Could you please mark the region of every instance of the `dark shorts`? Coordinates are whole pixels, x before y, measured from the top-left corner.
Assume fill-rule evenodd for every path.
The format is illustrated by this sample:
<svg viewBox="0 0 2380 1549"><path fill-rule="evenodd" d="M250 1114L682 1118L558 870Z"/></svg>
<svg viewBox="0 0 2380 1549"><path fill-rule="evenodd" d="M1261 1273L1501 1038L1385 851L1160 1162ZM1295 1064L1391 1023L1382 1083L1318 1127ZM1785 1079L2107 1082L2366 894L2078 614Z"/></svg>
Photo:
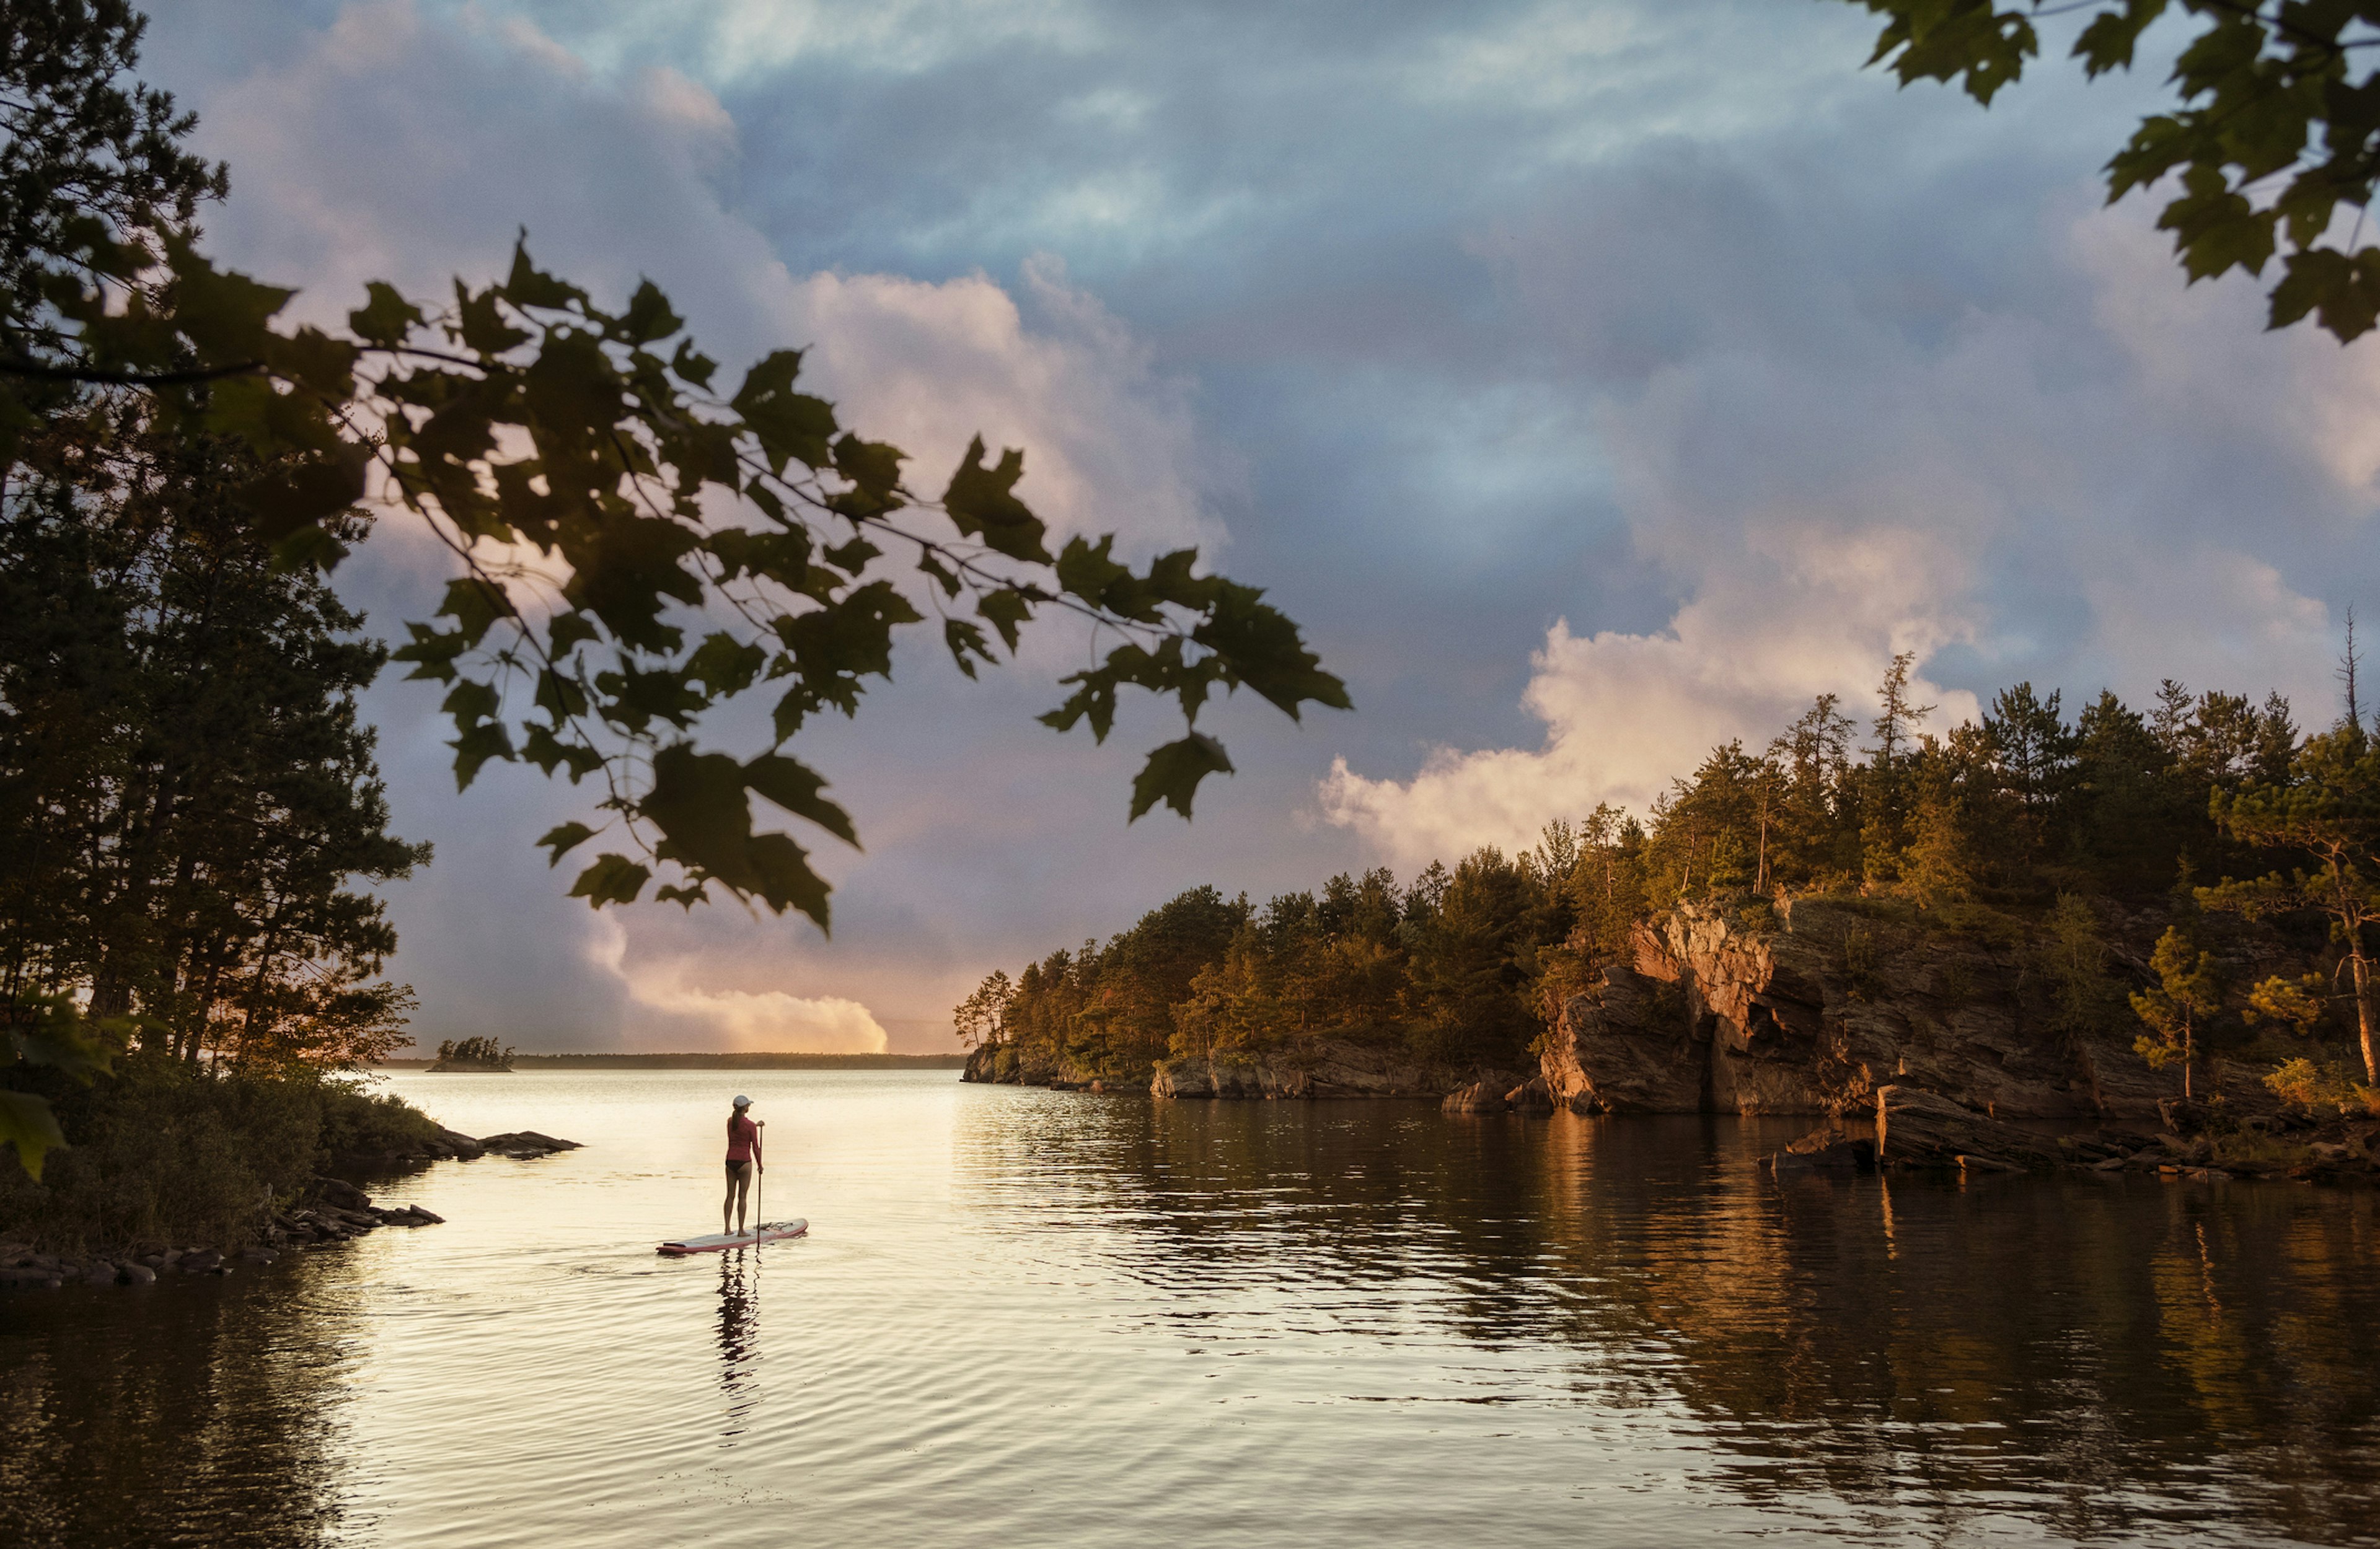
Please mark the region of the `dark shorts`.
<svg viewBox="0 0 2380 1549"><path fill-rule="evenodd" d="M747 1176L752 1164L749 1160L741 1161L730 1159L725 1162L725 1176L732 1180Z"/></svg>

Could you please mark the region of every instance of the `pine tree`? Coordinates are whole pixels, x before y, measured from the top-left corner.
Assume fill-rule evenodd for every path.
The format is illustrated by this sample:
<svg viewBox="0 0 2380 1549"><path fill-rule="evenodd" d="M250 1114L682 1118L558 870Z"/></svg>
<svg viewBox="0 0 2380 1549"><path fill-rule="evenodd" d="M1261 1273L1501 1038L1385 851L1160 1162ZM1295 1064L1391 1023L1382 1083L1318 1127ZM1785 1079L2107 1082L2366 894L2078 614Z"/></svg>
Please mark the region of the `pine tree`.
<svg viewBox="0 0 2380 1549"><path fill-rule="evenodd" d="M429 851L390 837L371 731L358 720L355 696L385 661L385 648L357 635L362 621L310 573L281 570L226 496L254 467L226 444L156 435L136 418L92 416L79 441L42 447L0 514L0 569L9 594L0 611L0 826L17 850L0 889L0 949L11 996L82 992L95 1018L139 1016L144 1043L188 1059L358 1064L396 1042L408 993L375 980L395 941L380 899L349 884L404 877Z"/></svg>
<svg viewBox="0 0 2380 1549"><path fill-rule="evenodd" d="M1967 898L1975 883L1959 797L1945 768L1947 760L1938 756L1931 760L1932 768L1921 768L1918 782L1920 793L1912 823L1912 839L1900 867L1904 888L1923 909Z"/></svg>
<svg viewBox="0 0 2380 1549"><path fill-rule="evenodd" d="M1938 707L1912 703L1908 680L1916 657L1913 651L1896 653L1877 691L1880 711L1871 729L1876 740L1871 763L1861 772L1861 850L1863 873L1869 886L1888 886L1899 880L1901 857L1907 841L1906 822L1912 796L1904 750L1914 735L1914 727Z"/></svg>
<svg viewBox="0 0 2380 1549"><path fill-rule="evenodd" d="M2374 1015L2371 924L2380 908L2380 756L2364 736L2343 729L2306 740L2282 782L2245 784L2234 793L2216 788L2210 809L2224 831L2246 845L2311 857L2314 870L2277 871L2246 882L2226 880L2195 895L2204 906L2255 916L2290 909L2312 908L2326 914L2349 970L2367 1082L2380 1086L2380 1015Z"/></svg>
<svg viewBox="0 0 2380 1549"><path fill-rule="evenodd" d="M2155 946L2151 966L2158 980L2146 990L2131 995L2131 1005L2150 1031L2137 1038L2134 1047L2155 1070L2177 1061L2182 1065L2185 1098L2192 1095L2192 1071L2196 1062L2196 1029L2221 1008L2221 989L2213 953L2200 950L2180 926L2168 927Z"/></svg>

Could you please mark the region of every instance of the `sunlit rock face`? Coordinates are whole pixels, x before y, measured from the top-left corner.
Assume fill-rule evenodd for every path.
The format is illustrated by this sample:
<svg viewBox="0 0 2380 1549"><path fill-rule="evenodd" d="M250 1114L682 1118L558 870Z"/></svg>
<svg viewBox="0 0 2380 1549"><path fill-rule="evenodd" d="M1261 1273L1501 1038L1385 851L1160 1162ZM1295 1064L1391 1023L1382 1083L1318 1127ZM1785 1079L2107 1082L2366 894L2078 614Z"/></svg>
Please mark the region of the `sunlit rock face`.
<svg viewBox="0 0 2380 1549"><path fill-rule="evenodd" d="M2037 982L2028 985L2022 942L1856 901L1810 899L1776 909L1687 905L1634 933L1632 963L1609 968L1600 986L1570 1000L1543 1047L1543 1079L1556 1096L1579 1112L1830 1115L1873 1112L1877 1088L1897 1083L1942 1095L1998 1119L2155 1118L2158 1100L2180 1095L2178 1071L2153 1072L2116 1036L2070 1037L2052 1027Z"/></svg>
<svg viewBox="0 0 2380 1549"><path fill-rule="evenodd" d="M1435 1096L1476 1073L1458 1073L1416 1060L1396 1049L1326 1039L1291 1050L1261 1054L1241 1052L1160 1060L1150 1090L1155 1096L1172 1098L1218 1097ZM1500 1092L1515 1083L1517 1077L1504 1077Z"/></svg>
<svg viewBox="0 0 2380 1549"><path fill-rule="evenodd" d="M983 1044L970 1053L961 1079L971 1083L1048 1085L1060 1077L1060 1069L1037 1049L1012 1044Z"/></svg>

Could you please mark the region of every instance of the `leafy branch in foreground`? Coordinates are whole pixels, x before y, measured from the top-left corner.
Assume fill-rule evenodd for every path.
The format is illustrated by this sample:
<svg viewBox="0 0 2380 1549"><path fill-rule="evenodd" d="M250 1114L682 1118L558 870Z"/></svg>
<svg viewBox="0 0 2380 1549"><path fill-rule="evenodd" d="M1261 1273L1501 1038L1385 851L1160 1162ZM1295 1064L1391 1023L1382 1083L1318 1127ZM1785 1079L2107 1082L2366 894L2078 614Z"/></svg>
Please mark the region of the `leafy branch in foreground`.
<svg viewBox="0 0 2380 1549"><path fill-rule="evenodd" d="M2038 0L2003 6L1995 0L1853 0L1887 18L1870 62L1887 62L1904 84L1922 79L1958 83L1985 106L2040 54L2036 19L2089 12L2070 51L2091 79L2131 65L2144 31L2171 12L2192 18L2196 32L2180 54L2169 80L2180 101L2174 110L2149 115L2105 166L2110 201L2177 174L2180 184L2159 218L2192 283L2236 268L2258 276L2279 253L2284 275L2270 288L2270 325L2277 329L2312 315L2344 343L2372 329L2380 318L2380 246L2358 245L2380 166L2380 67L2359 67L2357 52L2380 47L2380 6L2360 0ZM2344 242L2333 239L2342 205L2358 212Z"/></svg>
<svg viewBox="0 0 2380 1549"><path fill-rule="evenodd" d="M711 885L828 924L828 887L790 835L754 828L752 795L848 843L858 838L818 772L783 750L815 713L855 714L868 678L890 676L894 629L930 623L963 672L1015 650L1023 626L1047 610L1074 615L1109 643L1102 660L1063 680L1075 692L1043 721L1107 737L1125 688L1175 700L1186 734L1151 752L1133 788L1133 818L1160 802L1187 816L1201 779L1232 768L1222 745L1196 726L1209 696L1245 686L1295 719L1306 702L1346 708L1347 694L1257 588L1197 572L1196 551L1174 551L1137 570L1112 557L1113 538L1071 539L1052 555L1046 526L1016 495L1023 454L990 458L978 439L935 499L905 483L902 451L844 429L829 402L797 388L800 351L768 354L729 392L659 289L648 281L615 312L537 266L520 246L507 278L430 309L375 282L342 335L273 325L294 293L213 266L182 233L118 241L94 222L44 278L55 346L43 358L0 366L0 425L39 424L49 385L62 380L141 393L164 430L234 436L280 461L237 494L285 564L337 564L336 518L369 495L418 516L452 552L456 572L438 610L395 656L446 685L459 787L495 759L601 781L603 826L567 822L542 837L553 861L608 832L619 840L580 870L572 892L597 906L652 896L691 906ZM770 746L743 758L698 744L695 724L709 709L766 684L777 687ZM931 621L894 578L893 561L915 568Z"/></svg>
<svg viewBox="0 0 2380 1549"><path fill-rule="evenodd" d="M82 1018L70 997L61 995L13 998L0 1007L0 1051L8 1069L46 1065L82 1083L108 1071L115 1048ZM21 1166L35 1180L40 1179L46 1152L67 1144L51 1109L42 1097L0 1087L0 1145L12 1146Z"/></svg>

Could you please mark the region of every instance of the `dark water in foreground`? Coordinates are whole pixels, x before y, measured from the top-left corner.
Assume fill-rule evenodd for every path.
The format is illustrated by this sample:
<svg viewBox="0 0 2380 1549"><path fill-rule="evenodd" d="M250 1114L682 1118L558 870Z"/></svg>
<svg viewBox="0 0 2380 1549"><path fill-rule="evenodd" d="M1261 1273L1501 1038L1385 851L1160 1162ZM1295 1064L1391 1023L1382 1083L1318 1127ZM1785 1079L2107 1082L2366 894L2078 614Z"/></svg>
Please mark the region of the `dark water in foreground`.
<svg viewBox="0 0 2380 1549"><path fill-rule="evenodd" d="M2010 1180L1975 1188L1876 1178L1771 1183L1750 1162L1799 1127L1690 1119L1460 1120L1401 1104L1176 1104L958 1085L947 1072L588 1072L393 1080L459 1129L544 1129L590 1144L546 1162L449 1164L381 1192L451 1217L220 1280L0 1299L0 1544L638 1545L1664 1544L1746 1536L1784 1543L2353 1543L2380 1537L2380 1259L2373 1195L2289 1185ZM756 1095L778 1150L769 1210L810 1216L813 1238L726 1259L658 1260L650 1244L712 1221L724 1080Z"/></svg>

